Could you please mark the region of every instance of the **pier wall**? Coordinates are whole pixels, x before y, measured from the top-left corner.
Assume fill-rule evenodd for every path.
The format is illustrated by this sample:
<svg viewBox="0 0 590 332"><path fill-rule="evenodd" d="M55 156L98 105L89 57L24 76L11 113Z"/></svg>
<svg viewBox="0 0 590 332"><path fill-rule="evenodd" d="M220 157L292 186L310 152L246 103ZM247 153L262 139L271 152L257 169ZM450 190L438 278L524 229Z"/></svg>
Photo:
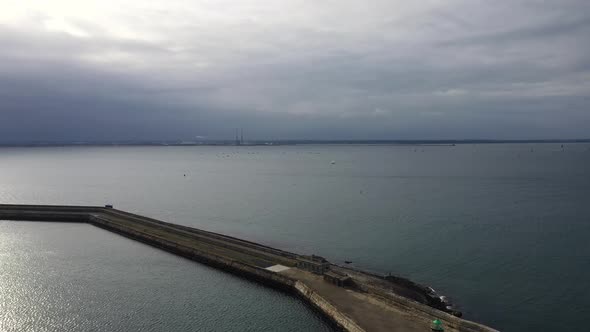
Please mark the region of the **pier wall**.
<svg viewBox="0 0 590 332"><path fill-rule="evenodd" d="M88 223L189 259L224 270L296 295L315 308L337 326L346 331L357 332L364 331L357 322L338 309L337 303L333 304L315 290L309 287L303 280L267 270L262 266L253 265L251 260L245 259L240 255L246 251L248 255L267 259L275 264L291 266L298 255L259 244L219 234L157 220L110 208L87 206L61 206L15 205L0 204L0 220L19 220L73 222ZM481 332L498 332L492 328L462 319L404 297L389 293L382 292L377 288L367 287L363 290L385 304L416 314L415 319L425 320L437 318L454 331ZM228 254L232 249L235 254Z"/></svg>
<svg viewBox="0 0 590 332"><path fill-rule="evenodd" d="M298 255L289 252L241 239L239 239L229 236L206 231L187 226L169 223L120 210L114 209L103 210L103 212L111 215L124 217L127 218L131 218L138 221L146 221L164 226L165 227L172 227L176 229L181 230L195 234L199 234L204 235L210 238L230 243L239 244L239 245L249 247L261 251L267 252L271 254L281 256L286 258L295 259Z"/></svg>
<svg viewBox="0 0 590 332"><path fill-rule="evenodd" d="M41 221L79 222L88 222L90 213L102 211L100 207L72 206L52 206L48 210L48 206L26 205L14 205L0 204L0 220L18 220Z"/></svg>
<svg viewBox="0 0 590 332"><path fill-rule="evenodd" d="M89 222L96 226L119 234L164 250L180 256L228 271L266 284L270 284L275 287L290 290L295 283L294 279L275 273L271 271L220 256L214 254L189 247L143 232L114 223L105 218L97 216L91 216Z"/></svg>
<svg viewBox="0 0 590 332"><path fill-rule="evenodd" d="M293 293L305 301L314 308L320 312L336 326L345 331L356 332L365 332L353 320L341 312L332 304L301 282L294 279L271 271L247 264L180 245L176 243L112 223L108 219L95 216L91 216L89 222L96 226L162 249L171 253L233 273L267 285Z"/></svg>
<svg viewBox="0 0 590 332"><path fill-rule="evenodd" d="M340 311L331 303L300 281L296 281L293 288L297 291L298 295L306 300L319 310L336 322L336 324L346 331L355 332L362 332L366 331L359 326L349 317Z"/></svg>
<svg viewBox="0 0 590 332"><path fill-rule="evenodd" d="M158 220L137 215L114 209L105 209L101 214L111 216L138 224L144 225L151 228L158 228L183 236L189 237L201 242L212 244L216 246L225 248L232 249L237 245L248 248L253 249L250 254L266 260L270 260L277 261L283 265L292 266L296 255L276 249L247 241L223 235L205 231L190 227L168 223Z"/></svg>

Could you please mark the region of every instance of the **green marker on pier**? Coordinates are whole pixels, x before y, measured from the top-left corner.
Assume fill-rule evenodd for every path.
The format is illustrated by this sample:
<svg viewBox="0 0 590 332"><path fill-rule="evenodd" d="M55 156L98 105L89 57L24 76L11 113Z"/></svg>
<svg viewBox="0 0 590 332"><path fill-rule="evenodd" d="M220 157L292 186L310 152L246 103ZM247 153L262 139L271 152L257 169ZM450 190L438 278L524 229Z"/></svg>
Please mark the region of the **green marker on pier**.
<svg viewBox="0 0 590 332"><path fill-rule="evenodd" d="M443 329L442 323L439 319L435 319L432 323L431 328L432 331L444 331L444 327Z"/></svg>

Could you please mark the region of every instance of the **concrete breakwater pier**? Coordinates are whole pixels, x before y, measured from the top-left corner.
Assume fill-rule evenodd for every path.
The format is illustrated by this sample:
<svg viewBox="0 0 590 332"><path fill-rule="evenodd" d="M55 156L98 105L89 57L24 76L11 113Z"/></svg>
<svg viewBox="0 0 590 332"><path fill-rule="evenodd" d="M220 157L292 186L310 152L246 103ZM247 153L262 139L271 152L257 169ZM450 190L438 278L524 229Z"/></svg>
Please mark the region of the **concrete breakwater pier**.
<svg viewBox="0 0 590 332"><path fill-rule="evenodd" d="M182 256L296 294L321 312L339 327L347 331L431 331L431 321L438 319L446 331L497 331L488 327L455 316L433 292L427 288L402 278L381 276L332 264L320 256L296 254L240 239L189 227L169 223L115 209L111 207L82 206L15 205L0 204L0 220L18 220L72 222L88 223Z"/></svg>

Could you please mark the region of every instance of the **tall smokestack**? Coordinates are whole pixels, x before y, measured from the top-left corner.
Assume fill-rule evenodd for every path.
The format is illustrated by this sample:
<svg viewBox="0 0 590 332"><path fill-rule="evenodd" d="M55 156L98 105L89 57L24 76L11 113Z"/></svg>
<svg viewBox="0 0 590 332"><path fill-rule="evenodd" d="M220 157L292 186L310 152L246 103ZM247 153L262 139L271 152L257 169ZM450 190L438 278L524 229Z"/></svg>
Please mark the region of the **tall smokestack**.
<svg viewBox="0 0 590 332"><path fill-rule="evenodd" d="M240 143L243 144L243 128L241 128L241 130Z"/></svg>

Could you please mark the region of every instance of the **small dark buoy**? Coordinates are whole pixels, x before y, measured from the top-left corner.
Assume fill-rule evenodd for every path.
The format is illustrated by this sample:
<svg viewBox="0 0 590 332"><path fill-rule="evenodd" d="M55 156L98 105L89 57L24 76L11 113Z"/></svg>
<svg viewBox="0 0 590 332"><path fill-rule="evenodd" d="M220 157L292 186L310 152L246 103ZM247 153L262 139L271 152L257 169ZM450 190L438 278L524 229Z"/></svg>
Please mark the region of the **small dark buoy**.
<svg viewBox="0 0 590 332"><path fill-rule="evenodd" d="M186 174L182 175L185 177L186 177Z"/></svg>

